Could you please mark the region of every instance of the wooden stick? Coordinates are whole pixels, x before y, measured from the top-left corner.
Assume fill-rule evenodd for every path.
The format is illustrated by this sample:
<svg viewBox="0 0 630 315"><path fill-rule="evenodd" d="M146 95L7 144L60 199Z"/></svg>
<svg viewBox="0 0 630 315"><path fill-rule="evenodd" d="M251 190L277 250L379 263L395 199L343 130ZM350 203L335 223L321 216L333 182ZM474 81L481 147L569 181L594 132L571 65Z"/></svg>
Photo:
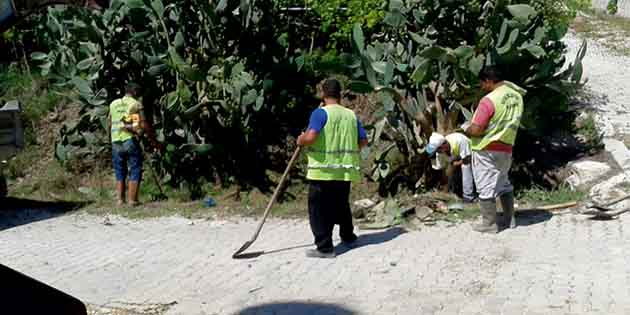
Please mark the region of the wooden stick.
<svg viewBox="0 0 630 315"><path fill-rule="evenodd" d="M629 212L630 212L630 208L626 209L625 209L614 212L603 212L589 213L593 215L592 219L593 218L606 219L612 219L624 213Z"/></svg>
<svg viewBox="0 0 630 315"><path fill-rule="evenodd" d="M579 204L575 201L573 201L571 202L564 203L558 204L550 205L538 207L534 207L534 210L556 210L561 209L574 207L578 205Z"/></svg>
<svg viewBox="0 0 630 315"><path fill-rule="evenodd" d="M236 259L240 257L242 253L254 243L258 237L267 218L271 211L272 207L279 195L287 178L290 171L293 167L297 160L301 152L302 148L301 146L298 146L295 151L284 172L271 198L268 203L263 216L258 225L258 226L250 240L246 242L233 254L232 258Z"/></svg>

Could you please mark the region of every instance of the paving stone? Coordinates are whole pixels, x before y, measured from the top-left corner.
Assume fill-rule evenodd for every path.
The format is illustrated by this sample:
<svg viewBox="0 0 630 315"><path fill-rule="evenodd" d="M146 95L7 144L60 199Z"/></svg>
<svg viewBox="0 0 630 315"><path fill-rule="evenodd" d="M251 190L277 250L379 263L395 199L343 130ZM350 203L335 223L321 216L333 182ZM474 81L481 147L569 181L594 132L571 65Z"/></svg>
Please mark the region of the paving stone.
<svg viewBox="0 0 630 315"><path fill-rule="evenodd" d="M570 186L575 188L592 183L604 176L607 172L611 170L611 167L605 163L593 161L582 161L573 163L570 167L572 175L567 178L566 181Z"/></svg>
<svg viewBox="0 0 630 315"><path fill-rule="evenodd" d="M606 138L603 140L605 147L606 151L610 152L617 163L621 167L625 170L630 169L630 152L626 146L623 142L612 138Z"/></svg>
<svg viewBox="0 0 630 315"><path fill-rule="evenodd" d="M166 218L138 221L111 217L112 226L103 226L101 217L77 214L70 214L0 229L0 257L5 257L3 263L71 294L90 304L106 306L114 301L144 305L176 303L165 314L236 314L248 308L273 305L275 314L290 314L288 303L310 304L304 313L369 315L392 314L406 315L429 314L630 314L626 306L630 292L630 249L629 234L630 214L615 221L591 222L580 216L555 215L546 222L521 227L517 230L490 236L472 232L470 224L460 224L450 227L439 225L408 233L393 229L382 231L358 231L365 243L330 260L306 259L302 248L293 248L312 244L308 221L270 219L251 251L266 250L272 252L250 260L232 260L231 255L249 236L258 223L250 219L203 221L190 225L188 219ZM0 221L7 222L5 214L0 213Z"/></svg>

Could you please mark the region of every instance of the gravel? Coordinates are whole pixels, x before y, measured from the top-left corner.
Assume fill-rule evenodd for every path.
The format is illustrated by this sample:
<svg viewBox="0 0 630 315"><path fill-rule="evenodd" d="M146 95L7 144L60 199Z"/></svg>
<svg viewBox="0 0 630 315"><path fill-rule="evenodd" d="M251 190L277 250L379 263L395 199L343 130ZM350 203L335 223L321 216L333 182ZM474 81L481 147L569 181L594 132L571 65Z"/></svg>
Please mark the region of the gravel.
<svg viewBox="0 0 630 315"><path fill-rule="evenodd" d="M606 137L617 137L630 134L630 57L614 54L609 50L592 41L588 41L587 53L583 61L584 71L584 79L587 79L586 92L590 95L589 100L593 109L597 112L597 121ZM570 33L566 38L568 49L569 62L573 62L583 40Z"/></svg>

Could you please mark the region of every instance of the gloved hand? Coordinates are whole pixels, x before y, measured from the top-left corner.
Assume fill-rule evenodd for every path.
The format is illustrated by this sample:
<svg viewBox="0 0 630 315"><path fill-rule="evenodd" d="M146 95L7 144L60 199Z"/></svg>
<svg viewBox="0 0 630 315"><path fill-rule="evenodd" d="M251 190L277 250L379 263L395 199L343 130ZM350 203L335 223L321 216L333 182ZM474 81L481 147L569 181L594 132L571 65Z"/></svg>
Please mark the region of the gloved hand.
<svg viewBox="0 0 630 315"><path fill-rule="evenodd" d="M472 122L468 121L466 122L459 127L465 131L471 126Z"/></svg>

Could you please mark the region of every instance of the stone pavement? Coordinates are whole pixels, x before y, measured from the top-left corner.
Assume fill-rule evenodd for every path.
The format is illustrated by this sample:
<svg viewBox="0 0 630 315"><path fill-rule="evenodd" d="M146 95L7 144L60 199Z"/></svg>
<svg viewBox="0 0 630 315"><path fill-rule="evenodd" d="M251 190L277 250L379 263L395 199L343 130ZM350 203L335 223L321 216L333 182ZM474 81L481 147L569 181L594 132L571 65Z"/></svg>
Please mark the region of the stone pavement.
<svg viewBox="0 0 630 315"><path fill-rule="evenodd" d="M520 227L493 236L473 233L469 223L452 226L441 225L407 233L395 228L383 231L361 231L360 246L351 250L339 247L341 254L334 260L307 259L303 247L311 242L308 222L300 220L270 220L252 250L277 251L248 260L231 260L231 255L250 235L256 224L253 220L227 221L194 221L178 218L165 218L137 222L115 217L111 226L102 224L103 218L79 214L72 214L0 229L0 255L2 263L55 286L89 303L98 305L131 304L165 304L177 302L166 314L492 314L630 314L630 302L629 228L630 215L614 221L592 221L573 214L555 215L519 216Z"/></svg>
<svg viewBox="0 0 630 315"><path fill-rule="evenodd" d="M586 91L595 97L591 100L591 108L595 110L599 124L606 137L619 137L625 135L630 135L630 57L621 55L612 51L592 40L587 40L587 52L583 61L584 72L583 80L587 80ZM563 39L568 47L567 62L573 62L583 40L570 33Z"/></svg>
<svg viewBox="0 0 630 315"><path fill-rule="evenodd" d="M404 234L399 228L382 231L361 231L360 247L350 250L339 246L341 254L334 260L306 259L303 252L312 241L307 222L302 220L272 220L267 223L259 240L252 249L271 252L251 260L231 260L231 254L249 238L256 225L253 220L215 221L194 221L178 218L165 218L141 221L113 218L111 226L103 224L103 218L81 214L41 216L39 222L23 217L13 218L0 214L0 262L59 288L90 304L104 306L144 306L153 310L176 301L166 314L248 314L325 315L402 314L630 314L630 242L629 213L614 221L590 221L584 217L570 214L551 216L542 214L519 217L520 227L492 236L473 233L468 223L449 227L443 224ZM592 45L585 61L585 71L592 89L608 97L598 110L608 138L630 133L628 96L630 92L630 59L626 57L612 57L603 48ZM579 42L570 35L567 40L573 55Z"/></svg>

